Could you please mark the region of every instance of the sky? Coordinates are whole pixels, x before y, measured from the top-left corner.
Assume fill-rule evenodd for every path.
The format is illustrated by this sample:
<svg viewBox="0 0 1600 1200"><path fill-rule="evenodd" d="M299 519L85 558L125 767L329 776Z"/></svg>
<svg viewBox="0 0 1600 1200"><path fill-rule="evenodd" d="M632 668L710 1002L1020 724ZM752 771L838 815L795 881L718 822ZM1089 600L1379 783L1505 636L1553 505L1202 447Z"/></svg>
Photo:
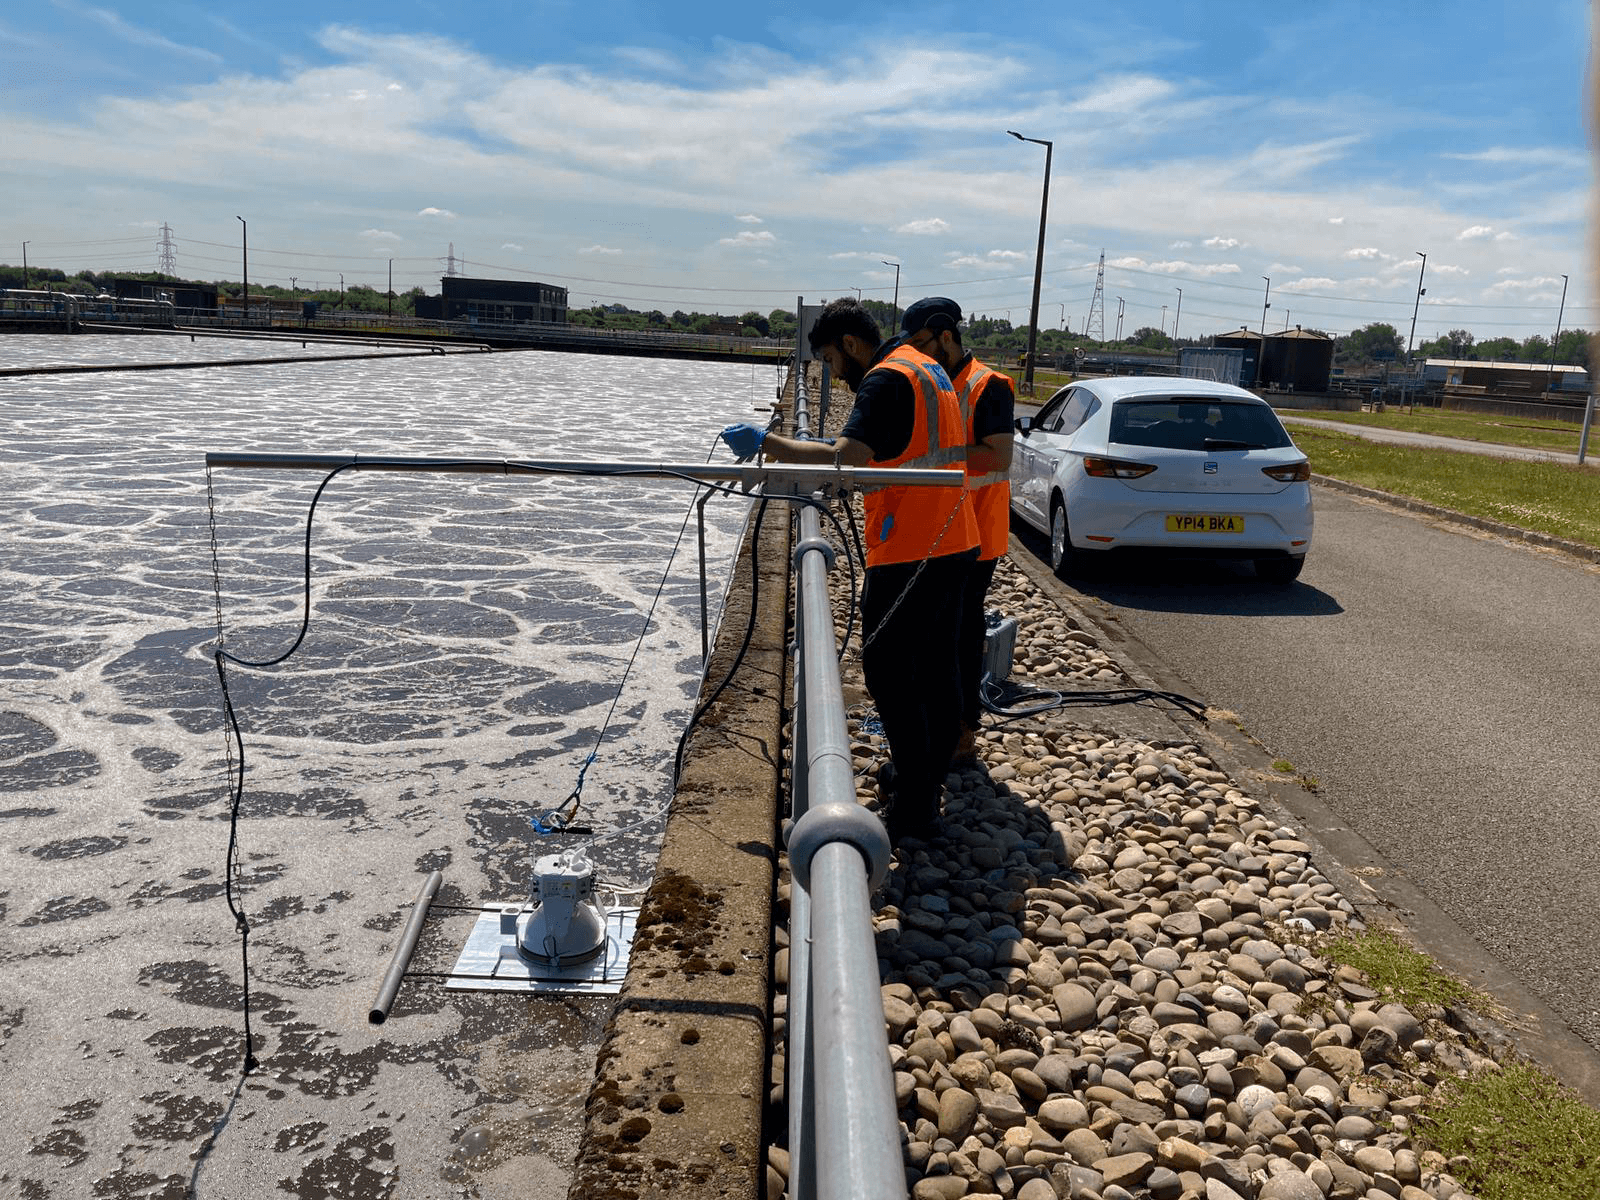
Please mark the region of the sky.
<svg viewBox="0 0 1600 1200"><path fill-rule="evenodd" d="M1046 147L1007 134L1052 142L1039 324L1125 335L1149 325L1189 339L1240 328L1303 326L1338 334L1381 320L1420 342L1461 327L1482 338L1600 327L1588 231L1593 195L1586 74L1592 34L1584 0L1457 0L1099 4L808 4L411 0L252 4L161 0L40 0L0 8L0 261L65 269L157 270L165 241L182 277L238 280L247 238L250 282L306 288L359 284L436 292L445 272L565 285L572 304L741 314L855 293L904 304L922 295L949 295L969 313L1028 322L1045 174ZM1103 252L1102 309L1092 304Z"/></svg>

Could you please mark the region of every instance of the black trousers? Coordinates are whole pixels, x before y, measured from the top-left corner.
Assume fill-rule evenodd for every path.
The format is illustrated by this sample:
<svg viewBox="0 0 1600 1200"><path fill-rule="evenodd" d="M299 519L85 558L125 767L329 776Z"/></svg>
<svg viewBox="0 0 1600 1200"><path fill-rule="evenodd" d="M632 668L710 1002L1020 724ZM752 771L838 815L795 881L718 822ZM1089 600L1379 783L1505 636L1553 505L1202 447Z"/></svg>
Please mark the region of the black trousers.
<svg viewBox="0 0 1600 1200"><path fill-rule="evenodd" d="M863 674L882 723L896 773L896 805L931 819L937 812L942 785L959 736L961 707L961 674L956 653L967 578L975 564L977 550L931 558L918 574L918 562L871 567L866 571L861 610L863 636L873 639L863 649Z"/></svg>
<svg viewBox="0 0 1600 1200"><path fill-rule="evenodd" d="M961 621L958 637L958 657L961 685L961 719L964 726L974 730L978 728L982 710L979 693L983 669L985 637L985 596L996 572L999 558L977 561L969 572L963 598Z"/></svg>

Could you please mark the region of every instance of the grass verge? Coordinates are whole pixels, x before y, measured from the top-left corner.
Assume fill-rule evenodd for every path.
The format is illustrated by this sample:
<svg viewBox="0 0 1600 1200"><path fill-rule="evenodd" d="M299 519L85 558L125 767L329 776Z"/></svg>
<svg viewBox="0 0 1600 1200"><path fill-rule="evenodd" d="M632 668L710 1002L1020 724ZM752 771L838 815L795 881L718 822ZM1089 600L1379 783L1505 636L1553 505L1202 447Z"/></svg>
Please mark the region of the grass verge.
<svg viewBox="0 0 1600 1200"><path fill-rule="evenodd" d="M1600 547L1600 472L1556 463L1501 459L1473 453L1383 444L1365 440L1356 435L1298 426L1291 431L1297 445L1306 452L1314 472L1409 497L1452 510L1594 546Z"/></svg>
<svg viewBox="0 0 1600 1200"><path fill-rule="evenodd" d="M1457 1006L1488 1013L1497 1007L1489 997L1445 972L1427 955L1411 947L1391 931L1380 927L1373 927L1360 934L1349 934L1320 941L1316 947L1318 953L1331 961L1357 968L1384 1002L1399 1003L1409 1008L1420 1005Z"/></svg>
<svg viewBox="0 0 1600 1200"><path fill-rule="evenodd" d="M1421 1143L1451 1159L1451 1173L1480 1200L1591 1200L1600 1194L1600 1114L1539 1068L1515 1062L1500 1069L1444 1082L1419 1114L1418 1131Z"/></svg>
<svg viewBox="0 0 1600 1200"><path fill-rule="evenodd" d="M1425 409L1412 413L1391 410L1380 414L1333 410L1281 410L1289 418L1297 415L1319 420L1460 438L1487 443L1573 452L1577 450L1581 426L1581 409L1575 413L1573 423L1547 419L1521 418L1433 409Z"/></svg>

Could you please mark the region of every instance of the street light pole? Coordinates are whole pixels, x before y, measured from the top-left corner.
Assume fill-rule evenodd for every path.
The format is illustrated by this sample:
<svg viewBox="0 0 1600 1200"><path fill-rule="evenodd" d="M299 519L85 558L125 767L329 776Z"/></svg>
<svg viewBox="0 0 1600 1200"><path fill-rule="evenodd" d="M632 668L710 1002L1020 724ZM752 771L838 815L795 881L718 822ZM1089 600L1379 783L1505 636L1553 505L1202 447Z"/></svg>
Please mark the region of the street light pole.
<svg viewBox="0 0 1600 1200"><path fill-rule="evenodd" d="M24 241L21 243L22 249L23 269L24 275L23 282L24 290L28 289L29 285L29 277L26 250L29 241Z"/></svg>
<svg viewBox="0 0 1600 1200"><path fill-rule="evenodd" d="M1048 208L1048 197L1053 149L1053 141L1029 138L1008 129L1009 134L1019 140L1045 146L1046 152L1040 222L1031 310L1028 358L1024 382L1025 388L1031 395L1034 384L1034 365L1038 326L1038 310L1042 279L1042 267L1045 243Z"/></svg>
<svg viewBox="0 0 1600 1200"><path fill-rule="evenodd" d="M1410 363L1417 315L1420 307L1420 300L1425 291L1422 285L1426 264L1427 255L1423 252L1416 252L1422 260L1419 272L1418 290L1414 304L1413 318L1407 342L1407 363Z"/></svg>
<svg viewBox="0 0 1600 1200"><path fill-rule="evenodd" d="M1568 276L1563 274L1563 288L1555 334L1551 344L1549 380L1547 382L1547 392L1554 389L1554 370L1556 350L1556 345L1559 340L1562 320L1564 313L1564 301L1568 283Z"/></svg>
<svg viewBox="0 0 1600 1200"><path fill-rule="evenodd" d="M1065 306L1063 302L1058 302L1058 306L1061 310L1061 327L1064 332L1066 328L1065 317Z"/></svg>
<svg viewBox="0 0 1600 1200"><path fill-rule="evenodd" d="M1176 288L1178 298L1177 309L1175 314L1174 329L1172 337L1176 345L1178 334L1178 328L1181 316L1182 288Z"/></svg>
<svg viewBox="0 0 1600 1200"><path fill-rule="evenodd" d="M393 306L392 263L392 258L388 260L388 315L392 318Z"/></svg>
<svg viewBox="0 0 1600 1200"><path fill-rule="evenodd" d="M240 220L242 228L242 264L243 286L243 323L248 324L249 316L248 267L248 226L244 218L236 215L236 219Z"/></svg>
<svg viewBox="0 0 1600 1200"><path fill-rule="evenodd" d="M1124 297L1117 297L1119 305L1115 335L1114 340L1120 343L1125 304Z"/></svg>
<svg viewBox="0 0 1600 1200"><path fill-rule="evenodd" d="M900 271L900 264L883 260L879 260L885 265L889 265L895 267L895 283L893 305L893 329L898 329L899 322L898 311L898 286Z"/></svg>
<svg viewBox="0 0 1600 1200"><path fill-rule="evenodd" d="M1161 320L1160 331L1163 337L1165 335L1165 314L1167 310L1167 306L1163 304L1161 311Z"/></svg>
<svg viewBox="0 0 1600 1200"><path fill-rule="evenodd" d="M1270 307L1269 299L1270 293L1270 277L1263 276L1265 283L1264 299L1260 333L1264 339L1264 325L1267 311Z"/></svg>

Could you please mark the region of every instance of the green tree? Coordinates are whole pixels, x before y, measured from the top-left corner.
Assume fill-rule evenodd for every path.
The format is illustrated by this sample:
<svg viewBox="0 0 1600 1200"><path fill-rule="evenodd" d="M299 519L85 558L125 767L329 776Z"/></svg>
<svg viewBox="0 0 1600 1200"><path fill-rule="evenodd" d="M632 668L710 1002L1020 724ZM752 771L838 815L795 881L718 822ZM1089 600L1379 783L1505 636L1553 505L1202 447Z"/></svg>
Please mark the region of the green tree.
<svg viewBox="0 0 1600 1200"><path fill-rule="evenodd" d="M1474 358L1486 361L1518 361L1522 346L1514 339L1507 336L1476 343Z"/></svg>
<svg viewBox="0 0 1600 1200"><path fill-rule="evenodd" d="M1404 341L1392 325L1380 322L1374 322L1351 333L1341 340L1337 347L1342 357L1359 362L1370 362L1391 360L1400 357L1404 350Z"/></svg>
<svg viewBox="0 0 1600 1200"><path fill-rule="evenodd" d="M743 326L751 327L756 330L755 336L767 338L770 328L770 323L768 318L755 311L747 311L740 317L740 321Z"/></svg>

